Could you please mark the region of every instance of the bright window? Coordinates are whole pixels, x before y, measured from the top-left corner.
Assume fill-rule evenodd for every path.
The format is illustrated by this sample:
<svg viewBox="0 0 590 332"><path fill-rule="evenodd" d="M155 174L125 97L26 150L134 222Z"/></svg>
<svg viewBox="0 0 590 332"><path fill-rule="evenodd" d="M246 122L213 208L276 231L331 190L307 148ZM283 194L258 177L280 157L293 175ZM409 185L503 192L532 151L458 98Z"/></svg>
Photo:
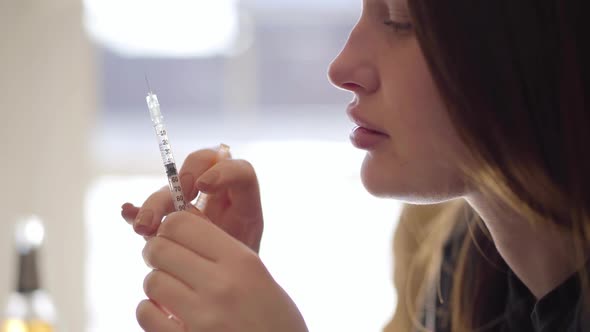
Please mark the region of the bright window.
<svg viewBox="0 0 590 332"><path fill-rule="evenodd" d="M248 160L255 166L260 180L265 218L261 256L271 273L295 300L307 321L311 331L379 331L391 317L396 299L392 287L392 266L391 241L400 206L396 201L376 199L365 192L358 176L364 153L353 148L347 138L352 126L344 112L351 95L333 88L326 78L327 66L340 50L358 15L360 0L294 1L249 0L233 1L218 1L231 4L238 20L237 52L226 54L213 53L179 57L146 51L130 55L99 44L97 57L101 79L98 83L101 109L93 136L92 155L96 176L88 193L86 222L88 243L87 277L89 332L120 331L140 331L134 315L137 303L143 298L142 281L148 271L140 255L144 242L120 217L120 205L127 201L140 205L148 194L167 183L145 102L145 73L158 96L178 164L193 150L225 143L231 146L234 157ZM197 39L168 32L171 40L189 48ZM210 27L211 35L220 36L226 31ZM98 27L110 31L108 16ZM125 5L126 1L117 1L117 7ZM94 2L106 6L107 0ZM141 7L138 16L147 12ZM182 3L177 0L160 3Z"/></svg>
<svg viewBox="0 0 590 332"><path fill-rule="evenodd" d="M391 281L391 241L393 229L399 210L399 205L392 201L375 199L364 191L357 175L362 156L346 143L306 142L256 143L236 147L233 154L249 159L257 169L261 186L265 218L265 229L261 251L261 256L269 270L299 306L311 331L379 331L392 314L395 301ZM149 192L166 184L164 173L151 176L103 176L96 181L89 193L87 203L87 224L89 244L89 256L87 268L87 280L89 295L90 331L139 331L134 315L136 305L143 298L142 281L148 270L140 257L144 240L133 233L131 229L119 216L119 206L128 199L139 205Z"/></svg>

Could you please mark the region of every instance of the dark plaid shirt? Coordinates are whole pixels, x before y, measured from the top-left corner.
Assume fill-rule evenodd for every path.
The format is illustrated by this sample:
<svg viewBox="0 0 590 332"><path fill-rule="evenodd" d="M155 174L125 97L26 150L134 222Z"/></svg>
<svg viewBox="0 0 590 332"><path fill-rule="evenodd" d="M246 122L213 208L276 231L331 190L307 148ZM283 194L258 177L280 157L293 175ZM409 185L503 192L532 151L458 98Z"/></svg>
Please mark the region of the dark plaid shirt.
<svg viewBox="0 0 590 332"><path fill-rule="evenodd" d="M581 295L581 285L576 273L552 291L538 301L528 289L508 267L504 264L505 270L492 272L497 274L489 279L494 281L486 285L490 290L487 295L485 304L481 306L476 305L475 310L479 307L485 310L491 308L489 313L482 313L485 323L477 332L584 332L590 332L590 317L589 312L590 306L582 304ZM440 273L440 290L433 291L433 295L423 314L423 324L428 327L434 323L434 332L450 332L450 324L449 301L452 285L452 278L456 257L459 251L466 228L459 227L445 244L443 263ZM585 267L590 270L590 261Z"/></svg>

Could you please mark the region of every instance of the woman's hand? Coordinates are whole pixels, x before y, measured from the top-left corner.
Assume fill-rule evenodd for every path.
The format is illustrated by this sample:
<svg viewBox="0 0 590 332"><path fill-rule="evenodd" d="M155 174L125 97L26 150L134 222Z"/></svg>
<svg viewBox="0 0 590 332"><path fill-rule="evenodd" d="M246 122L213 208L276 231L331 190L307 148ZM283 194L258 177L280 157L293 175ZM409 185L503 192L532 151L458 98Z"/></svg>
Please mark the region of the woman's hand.
<svg viewBox="0 0 590 332"><path fill-rule="evenodd" d="M154 193L138 208L129 203L123 204L122 215L147 242L143 252L146 263L154 269L145 279L144 287L148 300L141 301L137 309L137 319L145 331L172 332L180 331L217 332L279 331L292 332L307 331L304 321L294 303L269 274L257 254L259 249L263 226L263 222L258 183L254 170L249 163L239 160L217 160L217 150L203 150L190 154L179 173L186 201L193 200L199 190L210 195L205 210L201 212L191 206L184 212L174 212L171 195L167 186Z"/></svg>
<svg viewBox="0 0 590 332"><path fill-rule="evenodd" d="M263 220L258 181L253 167L247 161L230 159L218 160L219 151L212 149L205 149L190 154L185 161L179 173L183 193L186 201L192 201L200 191L209 194L207 205L203 212L213 223L258 253L263 229ZM139 209L128 202L122 206L122 215L125 220L132 225L137 233L148 238L156 233L163 217L174 211L174 207L168 185L153 193ZM189 206L189 211L195 209Z"/></svg>
<svg viewBox="0 0 590 332"><path fill-rule="evenodd" d="M140 303L137 309L137 319L142 328L148 332L179 332L183 331L208 332L300 332L307 331L305 323L297 308L290 298L272 278L256 253L209 221L204 214L183 211L170 214L158 229L157 234L148 240L143 251L144 261L154 269L144 280L144 290L149 299Z"/></svg>

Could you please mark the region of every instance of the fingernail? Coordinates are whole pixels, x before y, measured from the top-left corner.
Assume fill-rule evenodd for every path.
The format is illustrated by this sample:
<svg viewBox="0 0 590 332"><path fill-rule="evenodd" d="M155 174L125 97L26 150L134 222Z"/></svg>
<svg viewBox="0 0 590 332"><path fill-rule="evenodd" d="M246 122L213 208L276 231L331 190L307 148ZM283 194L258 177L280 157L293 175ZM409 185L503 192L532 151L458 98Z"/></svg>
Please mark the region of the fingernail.
<svg viewBox="0 0 590 332"><path fill-rule="evenodd" d="M194 181L194 177L192 174L188 173L181 176L180 180L183 191L184 191L183 194L187 196L191 196L193 191Z"/></svg>
<svg viewBox="0 0 590 332"><path fill-rule="evenodd" d="M135 220L134 226L134 230L138 233L144 235L146 235L151 229L153 221L153 213L151 210L147 209L141 209L137 216Z"/></svg>
<svg viewBox="0 0 590 332"><path fill-rule="evenodd" d="M130 203L126 203L122 205L121 210L121 215L122 217L127 223L132 224L134 223L134 218L137 216L133 213L134 209L136 209L134 205Z"/></svg>
<svg viewBox="0 0 590 332"><path fill-rule="evenodd" d="M206 191L216 182L219 177L219 172L213 170L204 174L198 179L196 184L198 189L201 191Z"/></svg>

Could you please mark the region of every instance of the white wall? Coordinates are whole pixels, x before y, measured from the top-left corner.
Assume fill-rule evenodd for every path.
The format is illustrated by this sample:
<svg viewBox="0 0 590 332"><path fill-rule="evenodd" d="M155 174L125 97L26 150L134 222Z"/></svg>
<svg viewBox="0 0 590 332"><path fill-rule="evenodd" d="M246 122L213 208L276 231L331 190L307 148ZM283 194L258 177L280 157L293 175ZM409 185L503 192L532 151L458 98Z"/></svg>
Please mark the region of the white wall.
<svg viewBox="0 0 590 332"><path fill-rule="evenodd" d="M2 162L0 177L0 210L2 214L0 226L0 299L4 300L14 282L14 261L12 243L12 226L17 217L29 213L39 214L47 223L47 242L43 252L43 281L54 297L62 320L63 332L82 332L85 319L83 277L84 239L83 222L84 196L90 173L87 157L88 130L96 109L94 66L91 47L81 29L82 9L80 0L38 1L2 0L0 4L0 146Z"/></svg>

